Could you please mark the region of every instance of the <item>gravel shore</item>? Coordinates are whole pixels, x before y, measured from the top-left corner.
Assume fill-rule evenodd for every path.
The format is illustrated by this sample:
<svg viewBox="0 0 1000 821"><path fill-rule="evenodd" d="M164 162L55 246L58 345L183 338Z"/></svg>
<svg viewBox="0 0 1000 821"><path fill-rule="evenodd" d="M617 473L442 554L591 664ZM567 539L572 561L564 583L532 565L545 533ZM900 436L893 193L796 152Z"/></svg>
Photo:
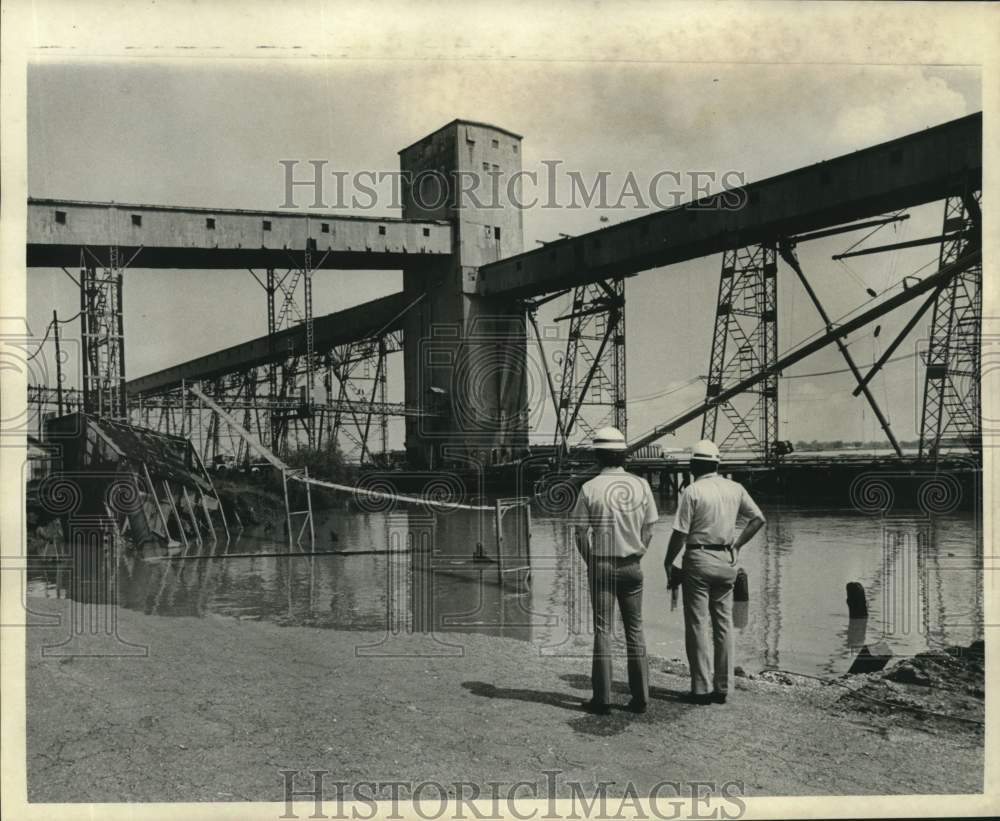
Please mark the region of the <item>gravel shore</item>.
<svg viewBox="0 0 1000 821"><path fill-rule="evenodd" d="M119 638L149 650L145 656L42 655L43 645L58 645L69 633L69 600L30 599L33 612L59 614L63 626L30 628L27 641L27 761L29 801L283 801L281 770L329 770L331 780L511 782L544 779L543 770L560 770L560 784L612 782L611 794L633 783L640 792L665 779L743 782L746 795L972 793L983 790L983 735L975 721L915 719L913 710L876 709L841 686L763 676L740 678L728 705L694 706L678 700L689 685L678 664L653 659L652 702L645 716L617 709L607 718L584 714L578 704L589 696L589 659L541 657L531 644L488 636L448 634L459 650L446 650L430 636L402 636L383 642L377 633L314 629L216 617L157 617L122 609L117 611ZM617 663L618 701L626 702L623 663Z"/></svg>

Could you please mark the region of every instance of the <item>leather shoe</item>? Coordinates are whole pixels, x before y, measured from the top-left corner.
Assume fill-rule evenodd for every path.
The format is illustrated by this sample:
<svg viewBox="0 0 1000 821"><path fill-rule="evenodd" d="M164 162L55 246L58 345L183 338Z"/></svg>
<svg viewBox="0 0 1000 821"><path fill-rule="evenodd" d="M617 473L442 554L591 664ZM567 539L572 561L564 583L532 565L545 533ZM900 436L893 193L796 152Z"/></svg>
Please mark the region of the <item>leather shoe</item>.
<svg viewBox="0 0 1000 821"><path fill-rule="evenodd" d="M710 693L699 694L693 693L688 693L680 699L684 702L699 705L710 705L713 701L713 695Z"/></svg>
<svg viewBox="0 0 1000 821"><path fill-rule="evenodd" d="M711 698L711 702L717 704L725 704L727 700L727 693L716 691L714 691L710 694Z"/></svg>
<svg viewBox="0 0 1000 821"><path fill-rule="evenodd" d="M626 708L630 712L638 714L642 714L646 713L648 707L647 702L641 702L633 699L629 703Z"/></svg>
<svg viewBox="0 0 1000 821"><path fill-rule="evenodd" d="M609 715L611 711L610 704L596 702L592 699L581 704L582 709L587 712L596 715Z"/></svg>

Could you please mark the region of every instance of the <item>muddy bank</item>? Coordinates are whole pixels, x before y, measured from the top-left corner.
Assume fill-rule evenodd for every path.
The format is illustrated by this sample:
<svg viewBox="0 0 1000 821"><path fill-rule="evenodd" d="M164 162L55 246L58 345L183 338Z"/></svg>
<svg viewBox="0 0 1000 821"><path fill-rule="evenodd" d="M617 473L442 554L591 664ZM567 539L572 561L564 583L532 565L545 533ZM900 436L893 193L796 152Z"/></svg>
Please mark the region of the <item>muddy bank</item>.
<svg viewBox="0 0 1000 821"><path fill-rule="evenodd" d="M737 667L737 685L746 689L762 685L776 685L797 688L840 688L840 696L831 708L840 715L865 716L872 725L885 729L891 727L929 728L947 733L958 730L975 735L983 735L985 719L985 686L984 643L979 639L966 647L949 647L894 660L881 671L824 678L781 670L766 670L759 673L747 673Z"/></svg>
<svg viewBox="0 0 1000 821"><path fill-rule="evenodd" d="M967 727L969 732L982 734L985 718L985 687L984 644L980 639L967 647L948 647L939 652L924 653L896 662L883 671L862 676L844 677L852 689L839 700L841 710L857 712L896 726L939 727L957 722Z"/></svg>
<svg viewBox="0 0 1000 821"><path fill-rule="evenodd" d="M282 800L282 769L327 769L334 780L389 779L512 783L524 779L541 780L543 770L559 770L561 784L613 781L612 794L633 783L641 792L664 778L743 781L747 794L962 793L982 790L982 737L957 721L925 726L885 725L895 718L850 707L839 685L791 686L759 678L741 678L727 706L694 707L680 700L689 685L678 662L654 661L650 711L638 717L618 708L607 718L581 713L579 703L589 696L589 656L540 656L537 646L514 640L456 633L391 637L379 632L320 630L218 617L158 617L127 610L116 611L123 654L116 656L42 655L42 645L57 645L68 636L70 609L66 599L31 599L33 612L60 614L63 627L31 628L28 635L28 792L31 801L188 801ZM626 703L623 663L617 663L617 702Z"/></svg>

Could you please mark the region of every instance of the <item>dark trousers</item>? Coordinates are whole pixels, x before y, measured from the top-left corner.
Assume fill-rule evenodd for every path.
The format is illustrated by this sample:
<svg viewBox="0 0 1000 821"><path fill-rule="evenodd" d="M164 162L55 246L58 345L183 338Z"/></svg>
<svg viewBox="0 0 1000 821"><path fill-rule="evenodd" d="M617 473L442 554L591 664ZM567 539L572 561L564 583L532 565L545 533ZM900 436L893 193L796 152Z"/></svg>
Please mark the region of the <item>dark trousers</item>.
<svg viewBox="0 0 1000 821"><path fill-rule="evenodd" d="M626 643L629 687L634 701L645 704L648 699L648 663L642 625L642 600L643 578L639 555L622 559L607 557L591 557L588 566L588 572L593 613L594 642L592 672L593 700L599 704L610 704L612 676L611 647L616 600L622 619Z"/></svg>

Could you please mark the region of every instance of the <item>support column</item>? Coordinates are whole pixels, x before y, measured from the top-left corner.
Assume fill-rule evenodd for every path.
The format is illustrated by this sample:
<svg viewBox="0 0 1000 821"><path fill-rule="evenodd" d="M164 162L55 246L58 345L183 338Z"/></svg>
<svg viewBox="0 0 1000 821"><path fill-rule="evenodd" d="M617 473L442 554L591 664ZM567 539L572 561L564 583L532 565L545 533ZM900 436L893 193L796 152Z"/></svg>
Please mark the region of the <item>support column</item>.
<svg viewBox="0 0 1000 821"><path fill-rule="evenodd" d="M718 396L726 386L742 380L773 365L777 359L777 268L774 244L758 244L725 252L723 257L706 393L706 403ZM711 406L703 415L702 438L716 441L723 450L742 452L760 460L771 460L778 435L778 376L773 372L743 394ZM718 427L718 416L720 409L725 419L724 427Z"/></svg>
<svg viewBox="0 0 1000 821"><path fill-rule="evenodd" d="M253 270L249 271L265 291L267 302L268 339L271 351L276 352L276 333L301 322L305 330L305 345L302 351L289 350L285 361L266 366L266 380L272 402L267 419L269 445L277 452L282 454L301 442L315 448L318 441L315 408L315 370L317 366L313 320L312 279L314 270L322 266L326 254L316 260L316 244L307 219L301 261L290 256L291 265L283 275L278 276L273 268L267 268L263 281ZM284 403L289 403L289 407L279 407Z"/></svg>
<svg viewBox="0 0 1000 821"><path fill-rule="evenodd" d="M88 247L81 248L80 302L82 360L82 387L85 412L113 419L124 420L128 418L125 387L124 341L122 290L124 265L120 262L116 236L117 212L112 208L109 216L112 242L107 251L106 261L102 260Z"/></svg>
<svg viewBox="0 0 1000 821"><path fill-rule="evenodd" d="M937 461L942 450L957 446L977 455L982 449L981 428L980 367L982 303L982 261L957 274L942 290L935 300L925 361L925 380L920 432L920 457ZM980 242L981 220L979 213L980 191L965 198L953 196L946 201L943 234L947 237L940 247L940 266L951 263Z"/></svg>
<svg viewBox="0 0 1000 821"><path fill-rule="evenodd" d="M574 289L570 313L557 318L557 322L568 320L567 345L563 368L558 407L559 421L556 434L575 441L591 438L596 430L612 424L627 435L625 367L625 306L624 279L619 278L586 285ZM563 451L569 443L563 440Z"/></svg>

